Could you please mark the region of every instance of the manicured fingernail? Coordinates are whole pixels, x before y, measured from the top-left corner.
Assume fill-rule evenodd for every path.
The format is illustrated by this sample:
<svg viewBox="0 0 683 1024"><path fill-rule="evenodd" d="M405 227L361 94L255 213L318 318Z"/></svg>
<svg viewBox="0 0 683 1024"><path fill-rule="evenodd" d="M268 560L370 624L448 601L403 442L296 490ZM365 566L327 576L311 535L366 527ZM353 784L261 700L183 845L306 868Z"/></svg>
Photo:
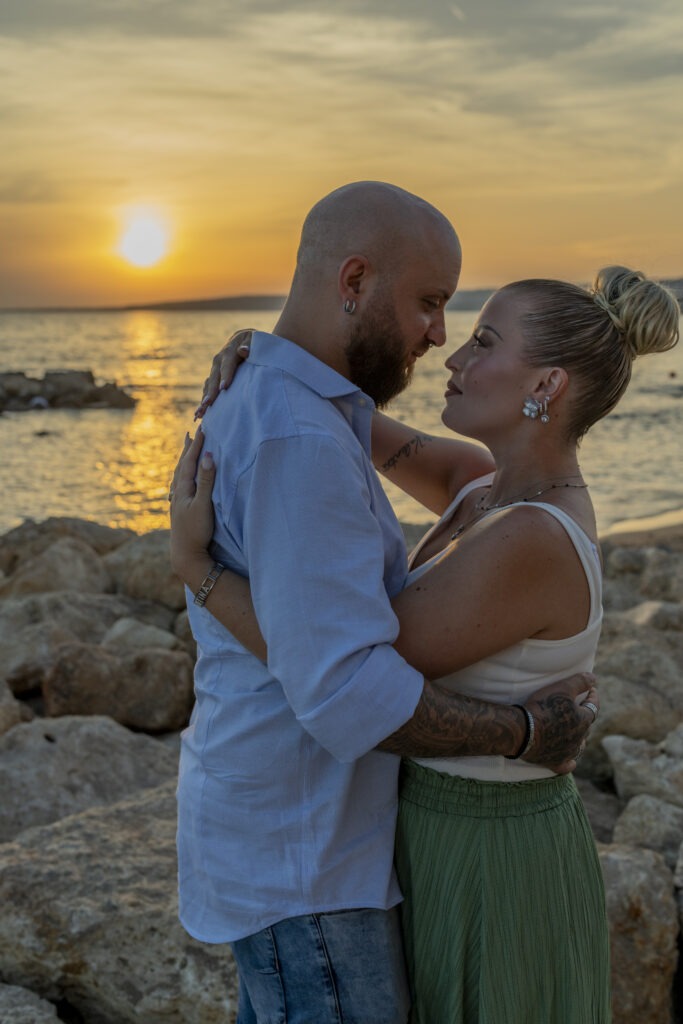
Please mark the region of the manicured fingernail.
<svg viewBox="0 0 683 1024"><path fill-rule="evenodd" d="M243 343L238 346L237 351L246 355L248 355L250 351L250 347L247 343Z"/></svg>
<svg viewBox="0 0 683 1024"><path fill-rule="evenodd" d="M213 457L211 452L205 452L201 458L201 464L202 468L207 469L213 469Z"/></svg>
<svg viewBox="0 0 683 1024"><path fill-rule="evenodd" d="M223 378L220 382L219 386L219 390L221 391L227 389L228 385L227 381Z"/></svg>

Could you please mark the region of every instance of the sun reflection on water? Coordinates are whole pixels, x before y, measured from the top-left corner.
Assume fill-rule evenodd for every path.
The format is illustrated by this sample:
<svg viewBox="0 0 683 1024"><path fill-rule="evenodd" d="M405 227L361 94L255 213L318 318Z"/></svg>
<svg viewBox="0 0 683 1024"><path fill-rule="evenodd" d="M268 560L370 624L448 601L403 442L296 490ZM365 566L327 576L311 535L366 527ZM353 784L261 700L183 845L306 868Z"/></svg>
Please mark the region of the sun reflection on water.
<svg viewBox="0 0 683 1024"><path fill-rule="evenodd" d="M178 454L181 434L180 419L188 419L189 406L180 410L177 401L169 403L169 394L175 393L178 387L183 358L177 358L178 340L170 332L173 322L151 312L137 311L128 315L120 349L122 378L135 382L134 392L137 402L134 412L124 427L113 459L101 468L102 478L112 495L115 509L112 525L125 525L139 532L168 527L168 496L169 484Z"/></svg>

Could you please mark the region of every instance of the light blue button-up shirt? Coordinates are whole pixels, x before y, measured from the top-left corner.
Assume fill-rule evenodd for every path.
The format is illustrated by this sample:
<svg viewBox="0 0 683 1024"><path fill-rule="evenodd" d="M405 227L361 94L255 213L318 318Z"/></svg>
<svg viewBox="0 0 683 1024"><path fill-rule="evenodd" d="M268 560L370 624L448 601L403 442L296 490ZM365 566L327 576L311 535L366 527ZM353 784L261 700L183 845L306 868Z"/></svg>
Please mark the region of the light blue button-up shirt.
<svg viewBox="0 0 683 1024"><path fill-rule="evenodd" d="M361 907L390 908L401 899L392 866L399 758L373 748L411 717L422 693L423 678L391 648L399 629L388 599L403 587L407 570L403 536L369 458L373 402L350 382L292 342L256 332L249 356L228 392L221 395L204 419L205 445L216 461L214 554L217 560L249 577L256 613L269 650L267 666L249 653L211 615L188 600L191 625L198 644L194 712L182 739L178 794L179 810L178 841L181 922L194 937L210 943L237 940L289 916Z"/></svg>

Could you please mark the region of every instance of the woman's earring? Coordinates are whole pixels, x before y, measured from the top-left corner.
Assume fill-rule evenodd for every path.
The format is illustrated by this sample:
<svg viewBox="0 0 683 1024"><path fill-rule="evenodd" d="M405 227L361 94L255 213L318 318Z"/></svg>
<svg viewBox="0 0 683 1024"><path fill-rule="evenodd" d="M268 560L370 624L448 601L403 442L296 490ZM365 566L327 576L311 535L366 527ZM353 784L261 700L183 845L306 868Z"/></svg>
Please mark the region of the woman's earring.
<svg viewBox="0 0 683 1024"><path fill-rule="evenodd" d="M524 416L535 420L538 417L541 406L537 400L531 397L527 397L524 401L522 411Z"/></svg>
<svg viewBox="0 0 683 1024"><path fill-rule="evenodd" d="M344 312L349 314L353 314L356 308L356 304L355 300L351 299L346 299L344 303L343 308Z"/></svg>
<svg viewBox="0 0 683 1024"><path fill-rule="evenodd" d="M532 397L528 397L524 400L522 412L527 418L536 419L540 417L540 422L544 424L548 423L550 419L548 411L549 399L546 395L541 402Z"/></svg>

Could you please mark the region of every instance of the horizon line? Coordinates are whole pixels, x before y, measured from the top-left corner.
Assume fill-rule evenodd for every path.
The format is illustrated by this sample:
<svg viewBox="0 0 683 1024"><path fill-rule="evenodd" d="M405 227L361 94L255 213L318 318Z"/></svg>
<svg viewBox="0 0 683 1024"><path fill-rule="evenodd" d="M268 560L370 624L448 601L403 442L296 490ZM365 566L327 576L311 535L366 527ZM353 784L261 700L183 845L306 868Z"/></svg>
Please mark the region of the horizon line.
<svg viewBox="0 0 683 1024"><path fill-rule="evenodd" d="M204 298L157 301L148 301L137 303L85 305L53 305L0 307L0 313L16 314L33 313L98 313L148 311L186 312L191 311L240 311L244 310L279 311L285 306L286 294L259 293ZM483 303L498 288L490 287L457 290L445 306L450 311L479 309ZM661 279L662 284L672 289L679 301L683 300L683 277Z"/></svg>

